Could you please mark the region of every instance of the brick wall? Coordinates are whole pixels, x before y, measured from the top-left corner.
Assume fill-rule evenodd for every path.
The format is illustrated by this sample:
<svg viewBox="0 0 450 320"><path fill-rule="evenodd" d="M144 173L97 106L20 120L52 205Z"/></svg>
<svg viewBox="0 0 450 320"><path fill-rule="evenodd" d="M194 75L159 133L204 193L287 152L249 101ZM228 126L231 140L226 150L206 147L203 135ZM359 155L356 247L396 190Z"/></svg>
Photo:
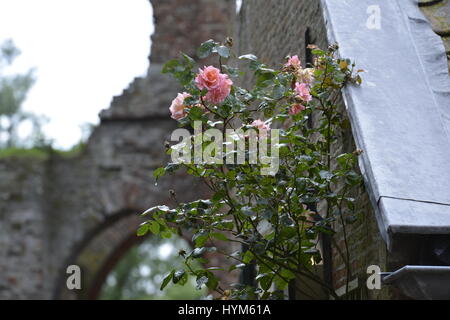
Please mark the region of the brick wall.
<svg viewBox="0 0 450 320"><path fill-rule="evenodd" d="M180 50L195 58L196 48L203 42L209 39L213 38L218 41L223 41L226 35L231 33L233 25L230 20L230 17L234 17L235 9L235 0L198 0L194 1L188 0L151 0L154 10L154 18L156 27L156 31L152 38L153 43L158 43L152 47L151 58L151 62L164 63L170 59L178 57Z"/></svg>
<svg viewBox="0 0 450 320"><path fill-rule="evenodd" d="M291 54L298 54L302 61L306 61L306 45L313 43L322 48L326 48L328 44L326 29L321 6L319 1L264 0L264 6L260 0L245 0L238 18L239 22L239 30L236 36L240 54L253 53L257 55L263 63L273 66L279 66L285 56ZM385 243L381 239L370 202L364 188L360 188L351 195L356 199L356 204L358 220L354 224L347 226L348 242L350 256L351 274L350 281L358 278L358 289L354 291L355 298L372 299L389 299L399 297L389 288L382 288L382 290L366 290L367 266L372 265L379 265L382 271L388 271L388 255ZM338 289L346 285L346 270L344 261L338 251L345 252L343 233L339 223L335 223L334 227L336 231L334 238L337 245L333 245L332 252L332 281L334 288ZM341 133L341 138L333 147L333 153L351 152L356 149L350 128L346 131ZM252 80L248 78L244 81L248 83Z"/></svg>

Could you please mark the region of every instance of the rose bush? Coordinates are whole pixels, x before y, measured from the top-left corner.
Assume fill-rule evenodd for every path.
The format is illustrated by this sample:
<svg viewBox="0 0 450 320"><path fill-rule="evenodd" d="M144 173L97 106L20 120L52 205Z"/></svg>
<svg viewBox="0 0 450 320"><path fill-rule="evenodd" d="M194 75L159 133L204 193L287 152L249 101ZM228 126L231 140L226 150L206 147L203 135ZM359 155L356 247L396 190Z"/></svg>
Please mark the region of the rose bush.
<svg viewBox="0 0 450 320"><path fill-rule="evenodd" d="M177 95L170 107L171 116L178 121L181 127L193 127L195 121L200 122L203 129L219 128L225 137L227 129L259 129L260 138L268 138L268 145L272 143L268 133L278 128L280 141L274 145L279 155L279 169L271 175L262 175L260 169L267 164L249 162L250 153L246 152L244 163L169 163L166 167L155 170L154 175L156 179L184 168L188 174L201 178L211 192L211 199L201 199L186 203L178 203L176 196L172 191L175 207L159 206L151 208L142 214L149 219L138 228L138 236L150 232L165 237L186 232L192 233L193 251L180 251L180 259L184 259L185 269L170 271L161 286L161 290L170 282L183 285L189 277L195 277L198 287L206 286L225 299L281 299L288 286L295 288L299 277L307 278L322 287L328 294L337 298L332 287L313 268L323 260L320 240L327 236L333 238L335 223L342 224L345 238L345 225L354 221L355 209L354 199L349 196L352 189L359 186L362 180L356 169L359 150L335 155L331 147L338 139L342 128L347 128L348 122L340 111L339 100L342 88L348 84L357 85L361 83L360 70L354 71L355 65L348 60L336 57L337 45L332 45L326 51L310 45L314 59L314 64L304 69L298 56L287 57L287 61L280 63L280 68L270 68L251 54L236 57L232 51L232 41L228 38L225 44L209 40L201 45L197 53L201 59L213 54L218 55L218 67L207 66L194 72L196 61L184 54L178 59L169 61L163 68L163 73L170 73L182 84L184 92ZM253 282L223 287L214 272L224 266L193 268L192 260L207 264L206 251L221 254L235 262L228 271L252 267L257 275ZM248 69L253 73L254 87L246 88L235 85L244 72L231 65L232 61L248 63ZM218 241L239 244L242 249L235 251L225 250L226 246L217 246ZM202 140L199 147L206 149L213 141ZM347 247L345 252L340 251L349 268ZM245 145L251 143L245 134L242 138ZM295 289L308 295L302 285ZM234 154L223 153L222 157L234 157ZM167 148L170 155L174 150L173 146Z"/></svg>

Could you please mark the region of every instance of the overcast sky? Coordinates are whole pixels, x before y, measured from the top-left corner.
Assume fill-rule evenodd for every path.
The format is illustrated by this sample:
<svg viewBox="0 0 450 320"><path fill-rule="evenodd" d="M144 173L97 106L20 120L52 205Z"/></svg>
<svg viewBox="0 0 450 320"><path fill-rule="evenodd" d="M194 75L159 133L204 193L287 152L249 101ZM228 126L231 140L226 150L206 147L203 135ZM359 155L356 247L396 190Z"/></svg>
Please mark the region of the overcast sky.
<svg viewBox="0 0 450 320"><path fill-rule="evenodd" d="M48 116L51 122L45 127L46 134L56 140L56 147L68 148L78 142L81 137L80 125L87 123L98 123L98 114L100 110L108 107L113 96L119 95L136 76L144 75L147 69L150 44L150 36L153 31L152 10L149 0L0 0L0 42L10 37L23 53L15 62L14 71L22 71L32 67L36 68L37 81L24 105L24 109Z"/></svg>

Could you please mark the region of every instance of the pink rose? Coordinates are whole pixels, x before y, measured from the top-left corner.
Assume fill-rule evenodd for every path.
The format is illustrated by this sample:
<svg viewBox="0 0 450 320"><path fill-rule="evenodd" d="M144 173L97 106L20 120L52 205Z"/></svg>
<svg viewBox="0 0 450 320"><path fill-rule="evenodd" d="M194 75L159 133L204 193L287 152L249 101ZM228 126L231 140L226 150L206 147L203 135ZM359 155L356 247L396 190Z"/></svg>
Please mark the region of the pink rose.
<svg viewBox="0 0 450 320"><path fill-rule="evenodd" d="M225 99L229 94L231 90L231 87L233 83L228 77L227 75L222 75L224 76L220 84L217 88L208 91L208 92L205 97L205 99L209 102L214 104L218 104L225 100Z"/></svg>
<svg viewBox="0 0 450 320"><path fill-rule="evenodd" d="M294 104L294 106L293 104L289 110L289 114L292 115L294 115L299 113L304 110L305 110L305 107L303 105L299 104Z"/></svg>
<svg viewBox="0 0 450 320"><path fill-rule="evenodd" d="M200 90L207 89L208 91L205 98L209 103L217 104L223 101L229 94L233 83L226 74L220 73L220 70L212 66L208 66L203 69L199 69L199 72L195 80L197 86Z"/></svg>
<svg viewBox="0 0 450 320"><path fill-rule="evenodd" d="M184 92L182 93L178 93L177 97L173 100L169 109L171 113L171 117L176 120L178 120L186 116L186 114L185 109L190 107L186 105L185 106L184 100L189 97L192 96L188 93Z"/></svg>
<svg viewBox="0 0 450 320"><path fill-rule="evenodd" d="M310 93L309 87L307 84L303 83L298 83L298 81L295 85L295 90L299 98L304 101L307 102L312 100L312 97Z"/></svg>
<svg viewBox="0 0 450 320"><path fill-rule="evenodd" d="M210 90L217 88L220 84L222 80L220 70L212 66L207 66L209 67L204 67L204 69L199 69L199 72L195 80L197 87L201 90L205 88L209 91Z"/></svg>
<svg viewBox="0 0 450 320"><path fill-rule="evenodd" d="M263 121L259 119L255 120L251 123L251 127L252 126L256 128L260 130L259 131L262 136L266 136L268 131L270 130L270 126L268 125Z"/></svg>
<svg viewBox="0 0 450 320"><path fill-rule="evenodd" d="M288 67L292 67L296 69L302 68L301 67L301 62L297 55L293 55L295 56L289 57L288 62L283 66Z"/></svg>

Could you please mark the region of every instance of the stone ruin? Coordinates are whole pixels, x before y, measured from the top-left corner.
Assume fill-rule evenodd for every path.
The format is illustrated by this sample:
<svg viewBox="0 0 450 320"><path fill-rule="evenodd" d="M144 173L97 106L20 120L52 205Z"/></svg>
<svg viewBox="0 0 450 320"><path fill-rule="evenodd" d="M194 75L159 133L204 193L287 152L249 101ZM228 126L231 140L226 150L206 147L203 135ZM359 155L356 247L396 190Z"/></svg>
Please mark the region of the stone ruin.
<svg viewBox="0 0 450 320"><path fill-rule="evenodd" d="M146 77L136 78L120 96L114 98L109 109L100 112L100 123L91 136L84 151L73 159L53 155L43 158L6 158L0 160L0 299L51 299L96 298L107 275L129 248L142 240L134 235L141 220L138 214L149 207L162 204L173 205L168 189L173 189L181 201L192 200L206 195L202 184L179 174L162 179L156 187L152 171L165 164L168 159L165 153L164 141L169 140L170 134L176 127L176 122L170 118L169 107L179 88L173 79L161 73L162 65L183 51L195 57L195 49L202 42L210 38L223 39L232 32L230 20L236 15L234 1L199 0L186 2L182 0L151 0L154 11L155 31L153 35L149 69ZM80 265L82 274L82 290L66 290L66 267L72 264Z"/></svg>

